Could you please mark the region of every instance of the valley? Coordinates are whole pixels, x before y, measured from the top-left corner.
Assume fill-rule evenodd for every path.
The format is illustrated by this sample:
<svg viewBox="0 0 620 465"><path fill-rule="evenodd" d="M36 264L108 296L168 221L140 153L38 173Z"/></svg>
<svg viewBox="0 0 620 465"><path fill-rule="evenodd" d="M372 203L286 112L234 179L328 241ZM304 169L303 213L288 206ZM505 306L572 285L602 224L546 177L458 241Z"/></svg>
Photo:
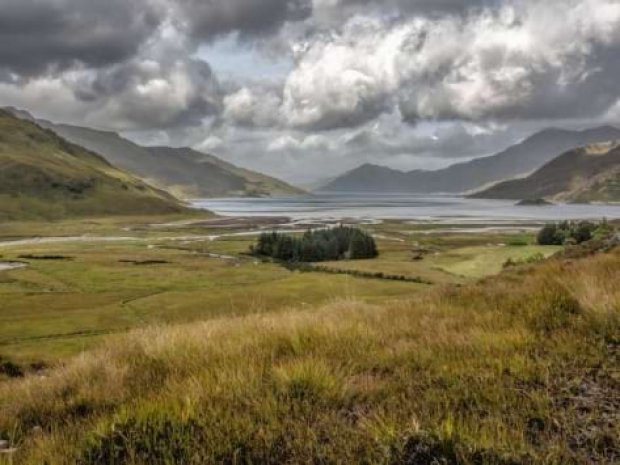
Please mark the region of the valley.
<svg viewBox="0 0 620 465"><path fill-rule="evenodd" d="M0 394L0 464L120 464L301 463L462 464L613 463L617 457L617 351L620 206L613 204L559 203L476 198L442 194L302 193L286 184L189 149L133 146L116 134L74 128L91 150L95 141L121 144L107 158L120 156L119 165L30 121L0 110ZM549 167L557 166L559 189L580 191L580 198L614 200L616 147L608 143L572 151L543 166L523 192L530 194L547 185ZM153 167L163 169L164 178L151 177ZM183 202L194 192L208 197Z"/></svg>
<svg viewBox="0 0 620 465"><path fill-rule="evenodd" d="M0 0L0 465L619 465L620 455L620 0Z"/></svg>
<svg viewBox="0 0 620 465"><path fill-rule="evenodd" d="M247 254L260 231L275 229L299 231L317 224L282 225L279 218L250 219L246 218L180 220L174 217L162 217L161 222L135 223L140 218L124 218L60 222L49 228L37 223L0 225L0 261L22 264L23 268L0 270L0 355L22 362L54 362L97 345L103 336L145 326L236 317L257 313L284 312L301 304L312 306L344 298L369 302L408 298L432 285L358 277L354 275L290 271L278 264L260 262ZM329 263L324 265L351 272L360 271L418 278L433 285L459 284L497 273L508 258L519 259L539 253L551 255L558 248L534 246L531 233L454 234L445 229L445 233L425 234L426 225L415 226L401 221L390 221L364 226L376 236L381 253L379 259ZM416 247L426 247L433 252L423 260L414 260ZM505 245L517 241L519 245Z"/></svg>

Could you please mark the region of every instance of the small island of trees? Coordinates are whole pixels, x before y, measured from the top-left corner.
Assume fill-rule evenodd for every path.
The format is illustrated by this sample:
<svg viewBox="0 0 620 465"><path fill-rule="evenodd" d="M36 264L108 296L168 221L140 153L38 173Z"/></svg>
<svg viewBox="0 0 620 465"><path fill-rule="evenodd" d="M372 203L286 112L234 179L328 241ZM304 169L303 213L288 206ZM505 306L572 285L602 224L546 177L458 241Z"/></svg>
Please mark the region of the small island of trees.
<svg viewBox="0 0 620 465"><path fill-rule="evenodd" d="M262 234L259 238L257 244L251 247L250 251L254 256L267 257L282 261L293 263L333 261L347 259L351 260L376 258L378 254L377 246L373 237L359 228L340 226L332 229L308 231L301 236L295 236L274 232Z"/></svg>

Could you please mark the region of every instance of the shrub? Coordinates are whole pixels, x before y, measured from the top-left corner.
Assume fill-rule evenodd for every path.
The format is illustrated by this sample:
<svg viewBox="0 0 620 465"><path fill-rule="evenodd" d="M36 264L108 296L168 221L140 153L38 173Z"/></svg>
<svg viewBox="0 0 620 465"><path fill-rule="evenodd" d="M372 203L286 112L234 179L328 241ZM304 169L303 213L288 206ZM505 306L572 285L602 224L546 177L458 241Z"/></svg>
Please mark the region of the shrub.
<svg viewBox="0 0 620 465"><path fill-rule="evenodd" d="M509 257L503 265L504 268L508 268L521 265L528 264L534 264L542 261L546 258L542 253L537 253L523 259L517 260L510 258Z"/></svg>
<svg viewBox="0 0 620 465"><path fill-rule="evenodd" d="M517 246L528 246L530 243L528 239L526 238L518 237L520 238L513 238L507 241L507 245L510 246L516 247Z"/></svg>
<svg viewBox="0 0 620 465"><path fill-rule="evenodd" d="M538 234L537 241L539 245L549 245L547 246L556 245L562 245L564 241L563 237L559 233L557 225L553 224L550 224L543 227Z"/></svg>
<svg viewBox="0 0 620 465"><path fill-rule="evenodd" d="M545 225L539 232L537 238L538 245L559 245L580 244L588 241L592 239L600 228L604 228L604 223L599 225L586 221L573 222L566 221L559 223L553 223Z"/></svg>
<svg viewBox="0 0 620 465"><path fill-rule="evenodd" d="M24 372L20 366L12 362L7 360L2 360L0 357L0 373L12 378L24 377Z"/></svg>
<svg viewBox="0 0 620 465"><path fill-rule="evenodd" d="M606 240L613 236L614 232L615 232L613 226L611 226L605 218L596 228L593 233L593 238L597 240Z"/></svg>

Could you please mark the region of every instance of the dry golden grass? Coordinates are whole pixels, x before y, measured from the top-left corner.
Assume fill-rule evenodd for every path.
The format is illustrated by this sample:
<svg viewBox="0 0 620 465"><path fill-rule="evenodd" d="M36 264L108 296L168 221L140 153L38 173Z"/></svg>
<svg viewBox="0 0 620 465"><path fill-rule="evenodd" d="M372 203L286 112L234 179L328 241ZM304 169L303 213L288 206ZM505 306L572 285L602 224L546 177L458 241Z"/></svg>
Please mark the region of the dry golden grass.
<svg viewBox="0 0 620 465"><path fill-rule="evenodd" d="M519 268L474 285L436 289L408 301L375 306L345 299L315 310L223 319L193 325L150 328L112 339L103 347L48 373L0 385L0 434L19 447L15 464L213 464L350 463L419 464L616 463L620 458L618 345L620 337L620 251L574 260L555 259L539 265Z"/></svg>

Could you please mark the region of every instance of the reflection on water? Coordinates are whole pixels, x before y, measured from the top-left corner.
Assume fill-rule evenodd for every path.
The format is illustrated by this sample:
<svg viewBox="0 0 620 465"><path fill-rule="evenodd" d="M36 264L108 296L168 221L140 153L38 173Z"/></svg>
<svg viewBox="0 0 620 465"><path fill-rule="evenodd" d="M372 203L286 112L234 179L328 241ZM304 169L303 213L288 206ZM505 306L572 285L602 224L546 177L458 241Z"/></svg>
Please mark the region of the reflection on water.
<svg viewBox="0 0 620 465"><path fill-rule="evenodd" d="M210 210L222 216L284 216L296 219L308 219L319 220L350 218L355 219L405 219L423 221L452 221L462 223L471 223L489 221L535 221L569 219L600 219L604 217L610 219L620 218L620 205L585 205L563 204L544 206L516 206L514 201L471 199L442 195L368 194L318 194L305 196L278 198L246 198L200 199L193 202L193 206Z"/></svg>

